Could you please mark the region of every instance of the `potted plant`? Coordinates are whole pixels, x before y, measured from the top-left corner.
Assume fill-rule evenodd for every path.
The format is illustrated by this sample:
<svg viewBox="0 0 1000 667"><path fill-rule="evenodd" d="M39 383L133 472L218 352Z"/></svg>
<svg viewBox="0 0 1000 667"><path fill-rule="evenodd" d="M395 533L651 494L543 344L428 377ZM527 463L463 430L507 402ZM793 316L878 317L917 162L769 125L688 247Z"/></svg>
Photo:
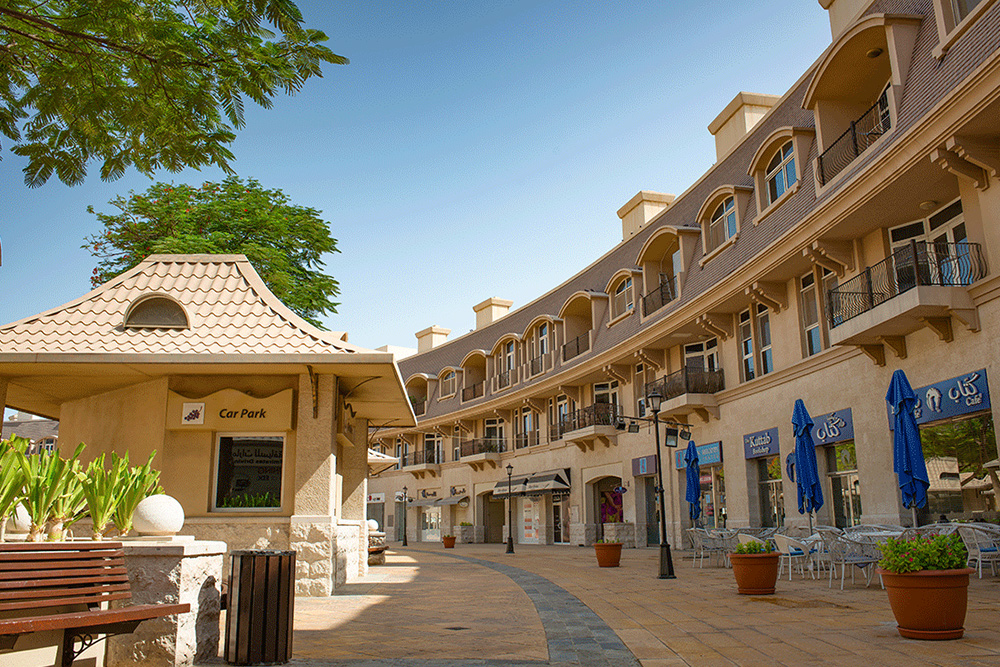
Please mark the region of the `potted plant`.
<svg viewBox="0 0 1000 667"><path fill-rule="evenodd" d="M594 543L595 553L599 567L618 567L620 564L621 552L623 544L620 542L614 542L601 539Z"/></svg>
<svg viewBox="0 0 1000 667"><path fill-rule="evenodd" d="M739 544L729 556L738 589L738 593L742 595L766 595L774 593L778 572L780 555L769 542L753 541Z"/></svg>
<svg viewBox="0 0 1000 667"><path fill-rule="evenodd" d="M882 547L882 556L878 571L882 578L901 636L913 639L936 640L961 638L965 632L963 626L967 608L969 576L975 569L967 567L967 554L959 535L918 536L910 539L890 538Z"/></svg>
<svg viewBox="0 0 1000 667"><path fill-rule="evenodd" d="M442 540L445 548L449 549L454 548L456 541L456 537L453 535L443 535Z"/></svg>

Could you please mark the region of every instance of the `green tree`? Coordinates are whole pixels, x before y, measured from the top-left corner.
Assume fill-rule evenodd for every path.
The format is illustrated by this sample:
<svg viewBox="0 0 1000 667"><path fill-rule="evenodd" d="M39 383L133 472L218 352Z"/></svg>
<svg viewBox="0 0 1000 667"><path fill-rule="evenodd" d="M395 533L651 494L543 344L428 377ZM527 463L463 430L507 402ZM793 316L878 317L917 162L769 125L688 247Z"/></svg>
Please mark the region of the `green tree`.
<svg viewBox="0 0 1000 667"><path fill-rule="evenodd" d="M99 161L101 179L114 181L131 166L147 176L162 168L172 171L215 164L231 174L229 146L244 123L244 97L268 109L276 93L295 94L310 77L322 75L321 63L348 63L321 43L328 39L321 31L305 28L299 8L290 0L3 0L0 4L0 135L13 141L12 153L28 158L24 183L33 188L46 182L53 173L68 186L83 181L89 161Z"/></svg>
<svg viewBox="0 0 1000 667"><path fill-rule="evenodd" d="M266 190L255 180L230 177L219 183L206 182L201 187L156 183L143 193L117 197L109 203L119 210L113 214L97 213L92 205L87 208L103 226L103 231L86 238L86 247L99 261L92 274L92 285L96 286L137 265L150 254L245 254L268 287L284 304L317 327L320 315L336 312L337 303L330 300L340 292L337 281L321 272L323 253L339 252L326 223L316 209L296 205L280 190Z"/></svg>

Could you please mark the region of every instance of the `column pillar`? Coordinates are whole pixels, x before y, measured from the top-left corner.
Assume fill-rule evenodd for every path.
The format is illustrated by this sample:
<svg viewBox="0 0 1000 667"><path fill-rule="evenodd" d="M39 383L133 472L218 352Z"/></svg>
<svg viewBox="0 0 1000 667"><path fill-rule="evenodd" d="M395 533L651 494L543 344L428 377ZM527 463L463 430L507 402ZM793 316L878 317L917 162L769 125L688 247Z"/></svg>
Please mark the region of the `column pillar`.
<svg viewBox="0 0 1000 667"><path fill-rule="evenodd" d="M345 420L344 436L351 444L341 441L337 465L341 483L341 508L337 529L338 537L336 559L335 584L339 585L354 580L368 572L367 481L368 474L367 451L368 423L366 419L353 418Z"/></svg>

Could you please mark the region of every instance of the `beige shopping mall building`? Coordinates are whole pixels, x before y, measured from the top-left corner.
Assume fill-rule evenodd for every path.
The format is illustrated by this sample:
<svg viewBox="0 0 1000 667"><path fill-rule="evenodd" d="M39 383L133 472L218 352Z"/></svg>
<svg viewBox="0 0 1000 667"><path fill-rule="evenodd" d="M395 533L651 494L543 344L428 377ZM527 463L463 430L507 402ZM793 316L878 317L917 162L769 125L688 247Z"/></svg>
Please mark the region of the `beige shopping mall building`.
<svg viewBox="0 0 1000 667"><path fill-rule="evenodd" d="M701 457L701 512L705 525L735 527L804 524L786 462L794 446L791 418L794 399L802 398L813 417L825 499L816 521L842 527L859 522L907 524L892 466L892 439L884 398L893 370L904 369L921 400L920 421L932 487L920 519L997 517L997 450L991 392L1000 377L1000 5L987 0L820 0L830 13L832 41L820 58L781 96L739 93L708 126L716 141L717 163L679 196L641 191L619 209L623 240L591 264L520 309L497 297L475 305L476 329L450 341L446 329L435 325L417 333L419 353L398 363L419 423L373 433L374 444L402 463L370 481L369 512L401 539L404 486L410 501L405 523L410 541L435 541L448 532L466 541L501 542L505 537L507 487L513 488L514 532L519 543L588 544L604 536L644 545L658 542L654 476L658 464L650 424L628 419L649 416L644 398L655 388L665 399L659 417L689 424ZM690 524L680 449L663 450L668 538L676 545Z"/></svg>

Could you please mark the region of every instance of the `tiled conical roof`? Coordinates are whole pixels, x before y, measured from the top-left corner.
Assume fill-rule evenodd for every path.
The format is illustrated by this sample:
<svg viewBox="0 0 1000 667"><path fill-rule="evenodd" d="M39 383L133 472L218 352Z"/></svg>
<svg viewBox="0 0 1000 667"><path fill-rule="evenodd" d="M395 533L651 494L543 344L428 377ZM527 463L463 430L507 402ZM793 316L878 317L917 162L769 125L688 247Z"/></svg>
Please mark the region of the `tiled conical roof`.
<svg viewBox="0 0 1000 667"><path fill-rule="evenodd" d="M0 353L55 354L280 354L369 352L345 342L343 333L320 331L292 312L271 293L244 255L152 255L140 264L74 301L32 317L0 327ZM183 306L189 321L189 328L127 328L123 326L129 306L138 299L154 294L167 296Z"/></svg>

